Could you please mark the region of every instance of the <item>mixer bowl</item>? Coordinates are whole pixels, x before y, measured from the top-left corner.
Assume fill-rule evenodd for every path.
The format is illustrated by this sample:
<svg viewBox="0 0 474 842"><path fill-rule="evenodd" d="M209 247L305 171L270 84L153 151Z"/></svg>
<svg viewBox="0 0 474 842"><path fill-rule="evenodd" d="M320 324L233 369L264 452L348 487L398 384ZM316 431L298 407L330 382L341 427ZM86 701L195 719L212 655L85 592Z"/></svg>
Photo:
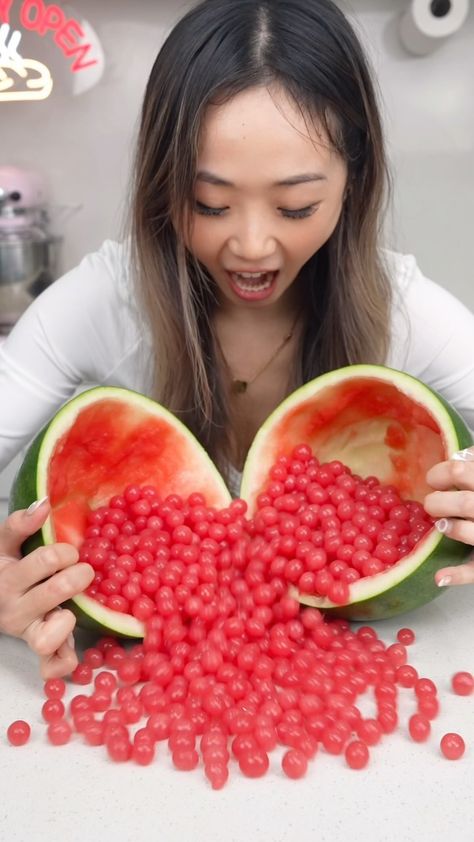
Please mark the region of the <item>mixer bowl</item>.
<svg viewBox="0 0 474 842"><path fill-rule="evenodd" d="M14 239L0 235L0 335L8 334L12 327L35 298L57 277L59 256L62 238L54 236L32 237L23 237L20 242L17 231Z"/></svg>
<svg viewBox="0 0 474 842"><path fill-rule="evenodd" d="M46 256L44 238L32 236L20 236L16 231L14 236L0 236L0 286L4 287L12 284L23 283L28 285L34 282L45 268L45 260Z"/></svg>

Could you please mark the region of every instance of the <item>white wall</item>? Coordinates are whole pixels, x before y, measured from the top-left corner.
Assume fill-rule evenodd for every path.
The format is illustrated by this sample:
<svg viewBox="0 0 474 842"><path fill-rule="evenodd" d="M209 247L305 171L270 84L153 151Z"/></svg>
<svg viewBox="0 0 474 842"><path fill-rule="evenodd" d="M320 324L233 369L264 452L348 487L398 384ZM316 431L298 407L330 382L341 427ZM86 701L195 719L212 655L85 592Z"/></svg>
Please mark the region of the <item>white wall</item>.
<svg viewBox="0 0 474 842"><path fill-rule="evenodd" d="M341 4L354 15L372 54L384 100L390 152L396 179L394 245L416 254L425 273L451 290L474 310L472 246L474 210L474 108L472 88L474 76L474 11L460 33L431 56L420 58L410 57L399 44L397 22L409 0L352 0ZM34 166L43 171L51 184L52 200L57 204L80 204L83 208L65 226L64 269L69 268L108 236L118 236L123 218L136 123L147 74L165 34L193 0L100 0L75 0L75 9L95 27L104 48L108 67L99 86L76 98L60 92L47 101L35 103L0 103L0 162Z"/></svg>
<svg viewBox="0 0 474 842"><path fill-rule="evenodd" d="M394 204L393 243L401 250L414 253L425 274L450 290L474 310L474 272L472 254L474 230L474 7L472 2L467 21L458 33L429 56L417 57L408 54L401 45L398 33L399 15L409 6L408 0L352 0L350 6L372 55L384 104L387 137L395 183Z"/></svg>

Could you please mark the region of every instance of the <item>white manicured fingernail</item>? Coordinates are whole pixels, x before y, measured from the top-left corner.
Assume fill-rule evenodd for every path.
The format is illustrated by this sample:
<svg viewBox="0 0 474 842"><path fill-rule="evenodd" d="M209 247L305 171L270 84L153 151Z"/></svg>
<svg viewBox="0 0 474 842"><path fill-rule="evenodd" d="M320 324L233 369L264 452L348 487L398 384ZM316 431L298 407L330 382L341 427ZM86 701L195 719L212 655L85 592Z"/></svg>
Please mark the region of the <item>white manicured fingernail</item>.
<svg viewBox="0 0 474 842"><path fill-rule="evenodd" d="M73 650L75 646L74 637L72 633L68 636L67 640L68 644Z"/></svg>
<svg viewBox="0 0 474 842"><path fill-rule="evenodd" d="M27 509L26 511L27 515L31 515L32 514L38 509L49 499L46 495L45 497L32 503Z"/></svg>
<svg viewBox="0 0 474 842"><path fill-rule="evenodd" d="M456 452L451 455L451 460L460 461L474 461L474 451L468 448L464 449Z"/></svg>
<svg viewBox="0 0 474 842"><path fill-rule="evenodd" d="M436 521L435 522L435 526L439 532L444 533L442 534L447 533L448 530L450 526L450 522L447 518L442 518Z"/></svg>
<svg viewBox="0 0 474 842"><path fill-rule="evenodd" d="M449 576L444 576L437 582L437 586L440 587L444 587L450 584L451 582L451 577Z"/></svg>

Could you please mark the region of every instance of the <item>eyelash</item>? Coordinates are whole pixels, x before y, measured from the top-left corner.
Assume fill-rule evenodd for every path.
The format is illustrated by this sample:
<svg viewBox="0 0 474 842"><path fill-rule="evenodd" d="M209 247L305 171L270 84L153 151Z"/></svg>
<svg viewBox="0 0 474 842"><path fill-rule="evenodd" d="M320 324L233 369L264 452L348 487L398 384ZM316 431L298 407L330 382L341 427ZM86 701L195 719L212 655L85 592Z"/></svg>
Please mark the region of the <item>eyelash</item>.
<svg viewBox="0 0 474 842"><path fill-rule="evenodd" d="M279 208L285 218L296 219L308 218L316 211L318 206L314 204L303 208L294 210Z"/></svg>
<svg viewBox="0 0 474 842"><path fill-rule="evenodd" d="M214 208L207 206L197 201L195 203L195 208L196 212L202 215L207 216L220 216L227 208Z"/></svg>
<svg viewBox="0 0 474 842"><path fill-rule="evenodd" d="M278 208L284 217L290 219L301 219L310 217L318 208L318 204L313 204L300 209L292 210L282 208ZM207 206L202 203L196 201L195 206L196 212L204 216L217 217L221 216L227 208L215 208Z"/></svg>

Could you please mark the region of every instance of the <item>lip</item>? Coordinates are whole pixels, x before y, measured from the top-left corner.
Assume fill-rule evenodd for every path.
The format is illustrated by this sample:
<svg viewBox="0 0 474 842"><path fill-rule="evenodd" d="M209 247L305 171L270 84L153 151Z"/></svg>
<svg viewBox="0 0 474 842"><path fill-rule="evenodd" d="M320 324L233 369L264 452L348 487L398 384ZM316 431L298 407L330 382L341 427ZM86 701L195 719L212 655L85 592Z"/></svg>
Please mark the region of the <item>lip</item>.
<svg viewBox="0 0 474 842"><path fill-rule="evenodd" d="M240 300L249 301L259 301L268 299L272 295L275 288L276 282L279 273L279 269L274 271L254 268L246 268L248 269L238 271L234 270L227 270L227 273L231 289ZM265 289L256 291L246 290L243 289L234 282L232 274L241 274L245 273L258 274L256 273L274 274L269 286Z"/></svg>

